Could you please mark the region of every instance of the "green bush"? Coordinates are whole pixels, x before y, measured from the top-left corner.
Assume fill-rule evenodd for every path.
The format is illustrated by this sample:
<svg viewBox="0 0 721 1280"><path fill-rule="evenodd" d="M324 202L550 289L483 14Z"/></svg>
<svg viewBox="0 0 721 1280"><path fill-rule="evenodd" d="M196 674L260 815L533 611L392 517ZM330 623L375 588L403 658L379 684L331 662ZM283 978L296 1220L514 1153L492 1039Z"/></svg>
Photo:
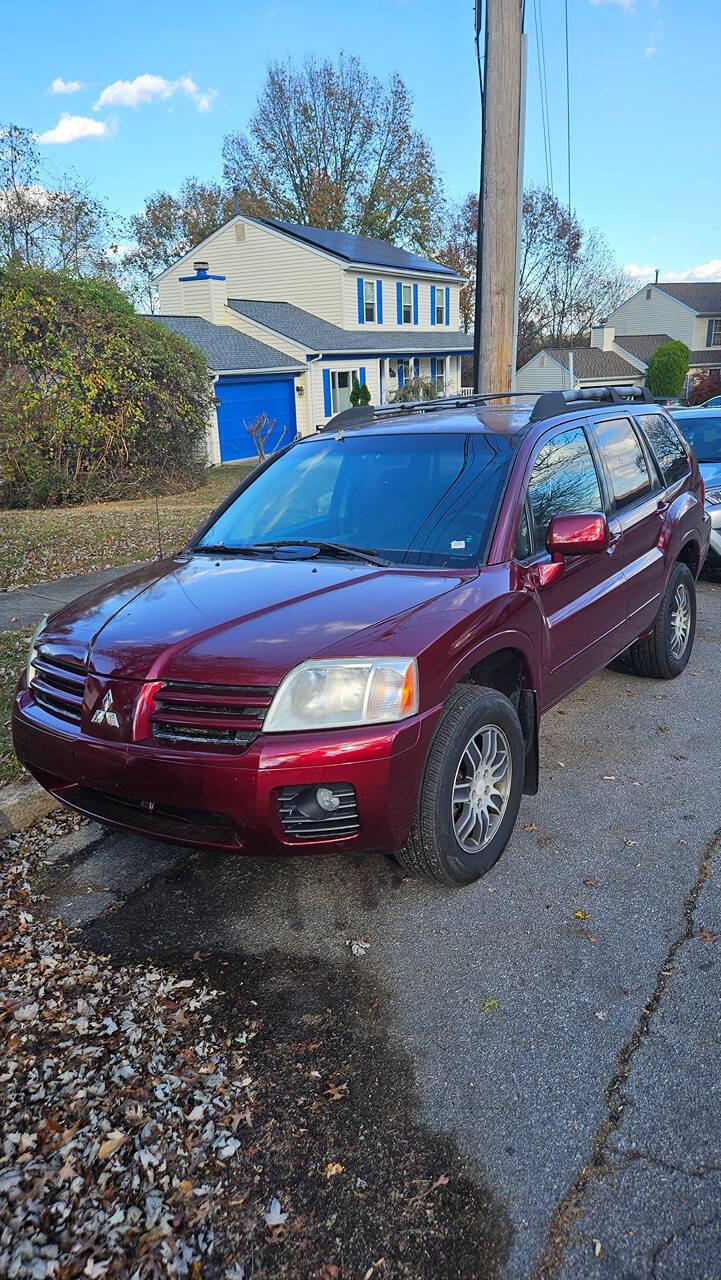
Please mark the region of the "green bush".
<svg viewBox="0 0 721 1280"><path fill-rule="evenodd" d="M25 507L68 504L97 499L129 497L196 485L205 463L205 437L212 404L211 384L203 357L189 342L135 312L121 293L108 282L30 268L10 268L0 272L0 506Z"/></svg>
<svg viewBox="0 0 721 1280"><path fill-rule="evenodd" d="M388 395L388 400L395 403L413 403L425 400L433 400L438 398L438 385L434 379L419 376L405 381L402 387L398 387L390 391Z"/></svg>
<svg viewBox="0 0 721 1280"><path fill-rule="evenodd" d="M646 378L646 385L653 395L675 397L681 395L689 368L689 348L681 341L670 341L657 349L649 363Z"/></svg>

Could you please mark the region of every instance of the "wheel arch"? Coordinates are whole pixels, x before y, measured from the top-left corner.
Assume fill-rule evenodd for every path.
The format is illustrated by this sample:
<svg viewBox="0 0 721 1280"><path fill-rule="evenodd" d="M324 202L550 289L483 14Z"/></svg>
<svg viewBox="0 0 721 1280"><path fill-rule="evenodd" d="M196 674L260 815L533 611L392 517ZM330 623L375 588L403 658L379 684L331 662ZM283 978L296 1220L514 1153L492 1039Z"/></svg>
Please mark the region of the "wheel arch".
<svg viewBox="0 0 721 1280"><path fill-rule="evenodd" d="M471 684L493 688L508 698L516 709L523 733L525 746L525 770L523 791L527 794L537 794L539 781L539 721L538 700L533 667L528 653L516 644L510 642L491 649L475 660L457 680L457 684Z"/></svg>

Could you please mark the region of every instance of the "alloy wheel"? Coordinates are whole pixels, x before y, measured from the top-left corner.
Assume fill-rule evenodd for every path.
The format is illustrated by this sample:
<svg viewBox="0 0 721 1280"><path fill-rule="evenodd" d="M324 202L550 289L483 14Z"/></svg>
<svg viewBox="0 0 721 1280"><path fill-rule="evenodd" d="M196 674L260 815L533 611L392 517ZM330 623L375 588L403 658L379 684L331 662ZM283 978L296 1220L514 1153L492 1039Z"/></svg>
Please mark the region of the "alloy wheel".
<svg viewBox="0 0 721 1280"><path fill-rule="evenodd" d="M451 810L456 839L465 853L476 854L482 851L494 837L502 821L508 804L512 774L511 748L505 734L497 725L486 725L475 733L466 745L459 762L452 791Z"/></svg>
<svg viewBox="0 0 721 1280"><path fill-rule="evenodd" d="M674 596L670 616L670 652L674 659L679 660L684 652L688 643L691 626L691 604L689 591L685 583L681 582L677 587Z"/></svg>

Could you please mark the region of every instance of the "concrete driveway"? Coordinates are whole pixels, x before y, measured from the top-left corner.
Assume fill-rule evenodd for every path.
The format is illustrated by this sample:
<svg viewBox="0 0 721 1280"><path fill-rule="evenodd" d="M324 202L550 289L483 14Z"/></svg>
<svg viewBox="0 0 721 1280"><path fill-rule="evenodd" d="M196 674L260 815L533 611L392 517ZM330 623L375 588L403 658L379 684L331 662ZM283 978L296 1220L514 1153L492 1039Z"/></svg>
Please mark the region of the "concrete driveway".
<svg viewBox="0 0 721 1280"><path fill-rule="evenodd" d="M690 666L677 682L661 683L607 670L545 718L541 793L525 798L515 837L499 864L477 886L454 893L402 878L391 863L371 856L269 862L175 852L123 836L100 837L91 850L65 850L47 884L56 908L80 922L91 945L127 956L298 954L372 978L389 1003L391 1034L411 1059L422 1118L454 1137L469 1168L488 1184L513 1225L513 1241L504 1272L509 1278L714 1277L721 1275L721 1034L719 1027L721 908L718 865L721 854L721 585L700 582L697 640ZM362 957L352 955L347 942L360 937L371 943Z"/></svg>

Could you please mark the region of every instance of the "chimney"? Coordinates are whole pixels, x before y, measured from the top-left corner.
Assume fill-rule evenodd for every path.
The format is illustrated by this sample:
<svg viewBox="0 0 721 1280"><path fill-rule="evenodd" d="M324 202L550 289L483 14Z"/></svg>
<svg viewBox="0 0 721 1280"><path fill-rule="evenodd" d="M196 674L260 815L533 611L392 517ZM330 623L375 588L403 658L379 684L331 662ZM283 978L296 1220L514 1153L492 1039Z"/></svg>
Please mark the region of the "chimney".
<svg viewBox="0 0 721 1280"><path fill-rule="evenodd" d="M615 326L609 326L606 320L602 320L596 325L592 326L591 333L590 346L605 351L609 351L613 349L613 345L615 338Z"/></svg>
<svg viewBox="0 0 721 1280"><path fill-rule="evenodd" d="M659 269L657 267L655 270L655 279L653 283L658 284L659 273Z"/></svg>
<svg viewBox="0 0 721 1280"><path fill-rule="evenodd" d="M197 260L192 263L196 274L179 278L181 293L181 304L182 314L190 316L199 316L215 324L222 324L226 322L227 288L225 275L210 273L208 260Z"/></svg>

